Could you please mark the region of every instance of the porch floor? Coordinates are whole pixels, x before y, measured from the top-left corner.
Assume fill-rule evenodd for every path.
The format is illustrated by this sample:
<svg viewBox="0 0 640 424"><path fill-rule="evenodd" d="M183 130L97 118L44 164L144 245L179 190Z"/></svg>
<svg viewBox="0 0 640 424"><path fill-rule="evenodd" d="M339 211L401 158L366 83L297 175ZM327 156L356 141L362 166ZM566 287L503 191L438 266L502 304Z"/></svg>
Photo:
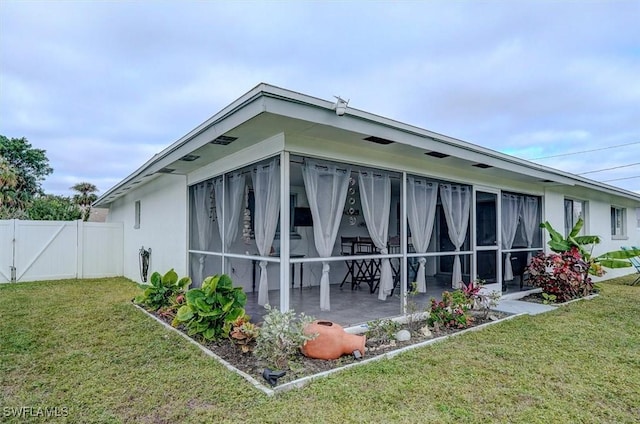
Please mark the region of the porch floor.
<svg viewBox="0 0 640 424"><path fill-rule="evenodd" d="M330 284L330 311L321 311L319 306L320 300L320 286L305 286L301 289L297 286L289 291L290 307L298 313L302 312L317 319L330 320L346 327L359 325L375 319L388 318L401 315L401 300L398 288L384 301L378 300L378 293L370 293L368 285L353 290L347 282L341 289L339 284ZM427 277L427 292L418 294L411 299L417 303L420 312L425 310L431 297L440 299L443 291L452 291L450 280L446 279ZM258 304L258 292L248 292L247 297L246 312L251 316L253 322L261 322L267 310ZM269 290L269 299L272 307L279 308L280 302L280 290ZM507 282L507 292L520 291L518 280ZM525 285L524 290L531 289Z"/></svg>

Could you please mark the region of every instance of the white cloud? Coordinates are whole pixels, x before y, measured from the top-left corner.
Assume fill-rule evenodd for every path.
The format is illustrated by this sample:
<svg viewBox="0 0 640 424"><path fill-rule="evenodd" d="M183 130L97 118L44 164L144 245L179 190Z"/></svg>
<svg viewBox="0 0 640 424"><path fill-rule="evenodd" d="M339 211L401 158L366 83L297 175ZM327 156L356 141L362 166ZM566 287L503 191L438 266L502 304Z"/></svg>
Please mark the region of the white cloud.
<svg viewBox="0 0 640 424"><path fill-rule="evenodd" d="M640 58L638 51L640 3L635 1L605 2L361 2L157 2L152 5L142 2L7 2L0 9L0 117L0 134L12 137L26 136L37 147L46 149L56 170L45 186L60 189L76 178L102 184L126 176L146 160L260 82L266 82L326 99L337 94L351 99L351 106L523 157L537 157L640 141ZM610 151L596 156L542 161L575 172L585 170L584 163L625 164L636 150L627 149L627 156ZM615 184L635 190L640 182L630 179ZM629 169L614 176L637 176L637 170Z"/></svg>

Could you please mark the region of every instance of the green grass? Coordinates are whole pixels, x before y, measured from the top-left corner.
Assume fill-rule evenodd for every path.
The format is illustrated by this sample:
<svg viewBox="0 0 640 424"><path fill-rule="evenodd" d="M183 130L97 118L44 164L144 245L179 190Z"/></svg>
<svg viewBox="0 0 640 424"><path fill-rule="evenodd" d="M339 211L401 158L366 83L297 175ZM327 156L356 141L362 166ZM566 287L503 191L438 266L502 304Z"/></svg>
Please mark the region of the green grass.
<svg viewBox="0 0 640 424"><path fill-rule="evenodd" d="M5 417L8 408L67 407L69 416L56 418L60 422L239 422L243 423L284 422L478 422L546 423L557 422L640 422L640 288L620 284L632 278L612 280L602 285L601 296L592 300L574 303L547 314L531 317L521 317L440 343L339 373L315 382L305 388L269 397L203 354L198 349L132 307L129 300L137 293L137 287L126 279L107 279L9 284L0 287L0 422L23 422L22 418ZM26 418L34 422L46 422L41 417Z"/></svg>

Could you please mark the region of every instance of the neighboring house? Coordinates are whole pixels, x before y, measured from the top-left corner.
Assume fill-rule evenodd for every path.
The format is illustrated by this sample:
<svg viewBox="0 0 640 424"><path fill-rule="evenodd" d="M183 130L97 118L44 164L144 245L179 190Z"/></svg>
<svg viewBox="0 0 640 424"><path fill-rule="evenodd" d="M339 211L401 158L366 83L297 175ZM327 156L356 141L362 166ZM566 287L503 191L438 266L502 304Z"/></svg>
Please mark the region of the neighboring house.
<svg viewBox="0 0 640 424"><path fill-rule="evenodd" d="M545 248L545 236L538 224L547 219L557 230L568 229L581 215L585 221L585 232L603 237L595 253L630 245L640 245L640 235L636 229L636 211L640 206L640 195L356 109L262 83L161 152L98 199L95 206L109 208L108 221L124 222L125 276L139 281L139 252L141 247L152 248L150 271L165 271L173 267L181 275L189 274L197 284L206 276L225 272L248 292L250 305L265 303L331 317L361 305L357 319L400 314L406 283L416 281L422 300L470 280L483 279L490 290L520 290L519 282L528 257Z"/></svg>

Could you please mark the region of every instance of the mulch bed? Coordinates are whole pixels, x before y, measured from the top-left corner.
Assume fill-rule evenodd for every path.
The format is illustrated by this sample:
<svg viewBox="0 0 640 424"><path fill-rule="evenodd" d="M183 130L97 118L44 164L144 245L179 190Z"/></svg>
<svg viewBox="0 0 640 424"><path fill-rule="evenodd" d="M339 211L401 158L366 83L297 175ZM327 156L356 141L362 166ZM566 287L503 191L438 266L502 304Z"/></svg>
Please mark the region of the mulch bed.
<svg viewBox="0 0 640 424"><path fill-rule="evenodd" d="M257 380L267 385L262 375L265 368L269 368L269 364L255 356L250 352L244 353L240 347L229 340L222 340L209 342L192 338L235 367L251 376ZM353 363L358 362L352 355L346 355L334 360L311 359L301 354L290 362L290 368L283 377L278 380L278 385L340 367ZM429 338L419 333L413 333L410 340L402 342L394 341L388 344L381 345L373 341L367 340L365 347L366 351L363 359L371 358L431 339L437 338L456 333L465 329L443 328L438 329L430 327L432 334ZM506 313L491 311L488 317L484 317L480 314L476 315L470 328L507 317ZM172 318L160 315L152 311L147 311L171 326ZM186 334L183 327L179 325L178 329ZM408 329L405 323L400 329Z"/></svg>
<svg viewBox="0 0 640 424"><path fill-rule="evenodd" d="M519 300L534 303L546 304L551 305L560 305L567 302L552 302L547 300L543 297L542 293L533 293L517 300ZM588 296L599 293L597 290L593 290ZM582 298L580 297L571 300L577 300Z"/></svg>

